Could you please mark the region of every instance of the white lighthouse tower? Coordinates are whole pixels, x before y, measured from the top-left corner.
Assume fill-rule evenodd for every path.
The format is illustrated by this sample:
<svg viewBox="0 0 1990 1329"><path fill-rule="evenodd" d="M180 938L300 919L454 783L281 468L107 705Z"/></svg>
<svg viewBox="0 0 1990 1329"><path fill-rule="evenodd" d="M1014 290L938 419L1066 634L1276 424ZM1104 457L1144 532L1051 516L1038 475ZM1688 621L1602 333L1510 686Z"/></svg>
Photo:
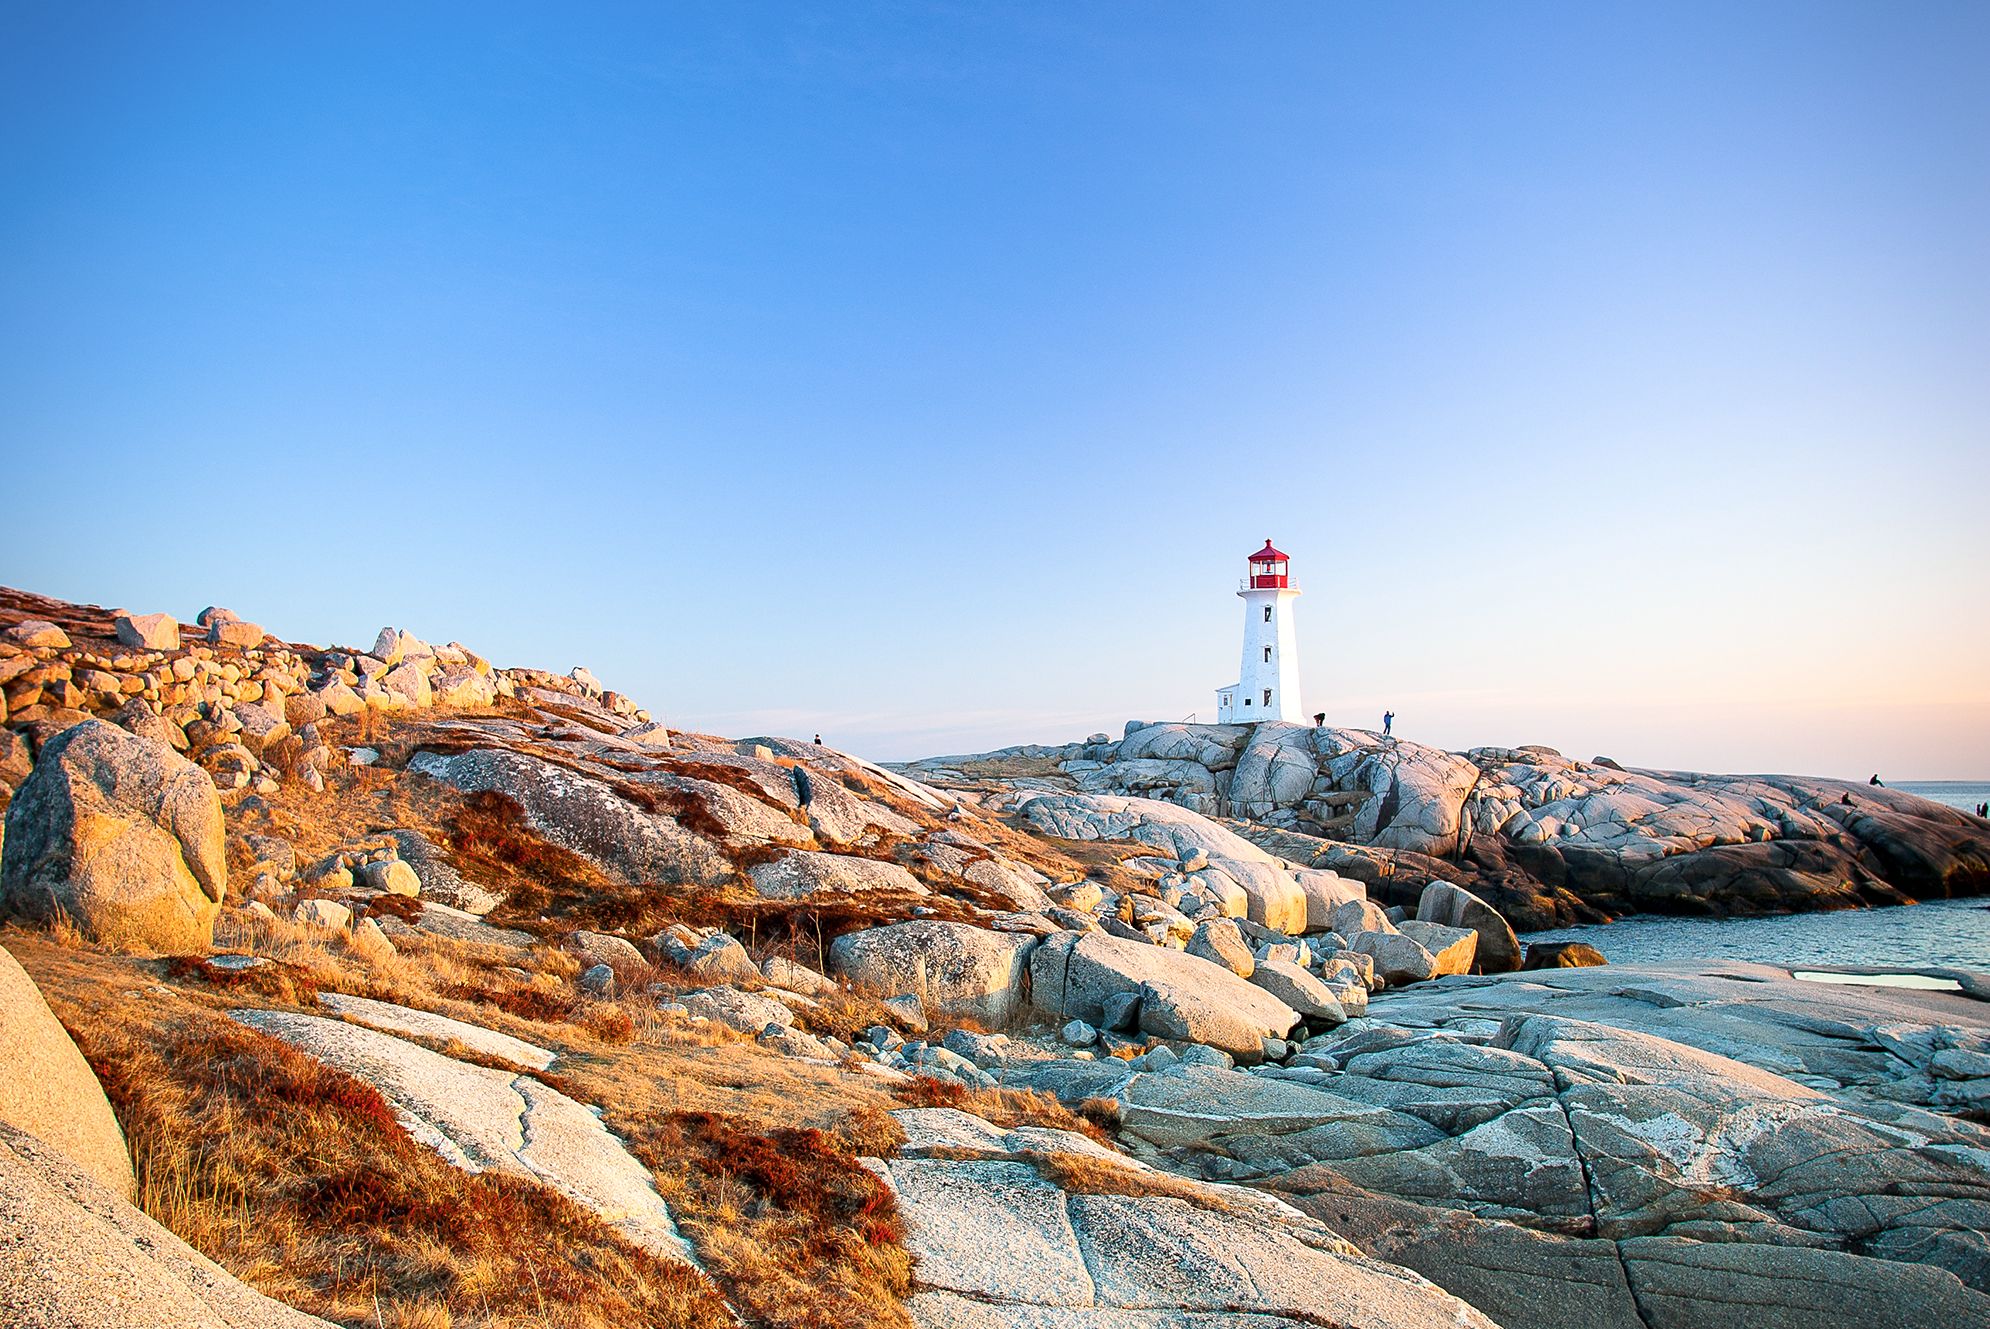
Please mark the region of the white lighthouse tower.
<svg viewBox="0 0 1990 1329"><path fill-rule="evenodd" d="M1303 722L1297 641L1293 618L1293 600L1301 593L1289 584L1288 555L1276 549L1268 539L1262 549L1248 556L1249 574L1237 593L1245 602L1245 621L1239 683L1218 690L1218 723L1230 724L1276 720Z"/></svg>

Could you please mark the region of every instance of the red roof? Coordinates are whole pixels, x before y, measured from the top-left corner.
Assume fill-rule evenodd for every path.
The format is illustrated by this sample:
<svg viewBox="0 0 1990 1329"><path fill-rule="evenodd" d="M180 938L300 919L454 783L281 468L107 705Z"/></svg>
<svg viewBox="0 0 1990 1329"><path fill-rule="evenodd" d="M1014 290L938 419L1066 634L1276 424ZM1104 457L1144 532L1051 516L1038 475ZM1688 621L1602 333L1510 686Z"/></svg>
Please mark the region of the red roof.
<svg viewBox="0 0 1990 1329"><path fill-rule="evenodd" d="M1249 561L1254 563L1289 560L1289 556L1283 552L1276 549L1268 538L1263 549L1249 556Z"/></svg>

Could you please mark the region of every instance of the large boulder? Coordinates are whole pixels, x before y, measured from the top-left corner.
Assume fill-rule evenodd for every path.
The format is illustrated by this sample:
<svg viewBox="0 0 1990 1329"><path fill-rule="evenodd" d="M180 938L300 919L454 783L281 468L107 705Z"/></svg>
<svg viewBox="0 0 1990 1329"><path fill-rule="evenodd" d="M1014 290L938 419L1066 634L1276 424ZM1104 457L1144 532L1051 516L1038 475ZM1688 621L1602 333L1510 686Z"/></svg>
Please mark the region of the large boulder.
<svg viewBox="0 0 1990 1329"><path fill-rule="evenodd" d="M0 1272L0 1324L17 1329L333 1329L328 1323L263 1297L193 1249L47 1141L0 1122Z"/></svg>
<svg viewBox="0 0 1990 1329"><path fill-rule="evenodd" d="M1284 1037L1300 1019L1299 1014L1272 995L1219 964L1183 952L1099 933L1060 932L1047 937L1030 959L1031 1002L1045 1014L1063 1019L1078 1018L1096 1026L1106 1022L1106 1001L1127 993L1139 993L1139 1028L1154 1036L1211 1045L1244 1062L1260 1060L1266 1037Z"/></svg>
<svg viewBox="0 0 1990 1329"><path fill-rule="evenodd" d="M829 950L830 971L862 987L884 995L916 994L927 1013L954 1017L969 1016L994 1029L1009 1025L1023 1010L1026 963L1038 940L1027 934L997 932L962 923L933 920L914 920L846 934L836 939Z"/></svg>
<svg viewBox="0 0 1990 1329"><path fill-rule="evenodd" d="M1512 928L1492 906L1463 888L1447 882L1433 881L1424 888L1417 906L1417 917L1420 921L1473 930L1477 933L1476 966L1481 973L1502 973L1519 969L1521 962L1520 944Z"/></svg>
<svg viewBox="0 0 1990 1329"><path fill-rule="evenodd" d="M452 707L479 707L493 705L497 696L495 685L487 675L465 665L441 672L431 682L431 699L438 705Z"/></svg>
<svg viewBox="0 0 1990 1329"><path fill-rule="evenodd" d="M393 700L391 704L412 709L425 709L431 706L433 701L432 687L427 673L417 661L409 660L391 668L380 679L381 685Z"/></svg>
<svg viewBox="0 0 1990 1329"><path fill-rule="evenodd" d="M0 632L0 639L16 646L29 649L40 648L66 649L73 644L65 631L51 621L30 619L17 623Z"/></svg>
<svg viewBox="0 0 1990 1329"><path fill-rule="evenodd" d="M238 620L212 622L208 629L208 640L210 644L223 645L240 649L247 649L259 646L265 634L259 625Z"/></svg>
<svg viewBox="0 0 1990 1329"><path fill-rule="evenodd" d="M577 930L566 938L566 949L578 956L584 966L605 964L615 969L638 971L646 967L648 963L635 945L624 937L587 930Z"/></svg>
<svg viewBox="0 0 1990 1329"><path fill-rule="evenodd" d="M1198 925L1185 947L1186 953L1220 965L1243 978L1249 979L1255 969L1256 961L1236 922L1230 918L1218 918L1205 921Z"/></svg>
<svg viewBox="0 0 1990 1329"><path fill-rule="evenodd" d="M1603 966L1609 962L1604 955L1588 943L1577 941L1533 943L1526 948L1522 970L1533 970Z"/></svg>
<svg viewBox="0 0 1990 1329"><path fill-rule="evenodd" d="M108 1190L128 1198L135 1190L134 1172L123 1133L93 1072L43 999L36 985L8 952L0 948L0 1119L52 1146Z"/></svg>
<svg viewBox="0 0 1990 1329"><path fill-rule="evenodd" d="M1435 958L1415 939L1394 931L1369 930L1354 932L1349 938L1350 949L1373 960L1377 972L1387 984L1396 985L1427 980L1435 975Z"/></svg>
<svg viewBox="0 0 1990 1329"><path fill-rule="evenodd" d="M754 981L761 976L745 947L728 933L718 929L695 930L678 923L651 940L661 958L697 979L710 983L734 983Z"/></svg>
<svg viewBox="0 0 1990 1329"><path fill-rule="evenodd" d="M1305 931L1312 932L1332 930L1335 912L1341 905L1366 899L1366 888L1361 882L1344 877L1331 870L1302 868L1291 873L1305 898L1306 916Z"/></svg>
<svg viewBox="0 0 1990 1329"><path fill-rule="evenodd" d="M0 902L11 912L37 919L65 916L88 938L106 945L179 952L208 949L226 885L223 812L209 774L163 745L94 719L72 727L44 745L34 770L18 789L7 811L4 860L0 862Z"/></svg>
<svg viewBox="0 0 1990 1329"><path fill-rule="evenodd" d="M1249 980L1301 1014L1311 1026L1329 1028L1344 1023L1346 1012L1332 989L1318 977L1291 961L1266 959L1258 962Z"/></svg>
<svg viewBox="0 0 1990 1329"><path fill-rule="evenodd" d="M179 624L173 616L165 613L154 613L139 615L120 615L113 621L117 640L125 646L141 649L162 651L177 650L181 644Z"/></svg>
<svg viewBox="0 0 1990 1329"><path fill-rule="evenodd" d="M1470 973L1475 960L1478 934L1470 929L1417 920L1405 920L1399 927L1401 933L1418 943L1432 958L1432 977L1438 977Z"/></svg>

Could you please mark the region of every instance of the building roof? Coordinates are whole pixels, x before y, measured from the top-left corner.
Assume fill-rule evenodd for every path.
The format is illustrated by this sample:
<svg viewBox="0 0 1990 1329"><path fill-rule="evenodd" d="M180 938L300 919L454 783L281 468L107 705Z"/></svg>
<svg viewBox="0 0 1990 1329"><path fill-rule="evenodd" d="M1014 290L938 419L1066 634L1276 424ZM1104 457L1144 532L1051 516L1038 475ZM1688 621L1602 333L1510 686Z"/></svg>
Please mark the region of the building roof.
<svg viewBox="0 0 1990 1329"><path fill-rule="evenodd" d="M1263 549L1249 556L1249 561L1253 563L1284 560L1289 560L1289 556L1283 552L1276 549L1268 538Z"/></svg>

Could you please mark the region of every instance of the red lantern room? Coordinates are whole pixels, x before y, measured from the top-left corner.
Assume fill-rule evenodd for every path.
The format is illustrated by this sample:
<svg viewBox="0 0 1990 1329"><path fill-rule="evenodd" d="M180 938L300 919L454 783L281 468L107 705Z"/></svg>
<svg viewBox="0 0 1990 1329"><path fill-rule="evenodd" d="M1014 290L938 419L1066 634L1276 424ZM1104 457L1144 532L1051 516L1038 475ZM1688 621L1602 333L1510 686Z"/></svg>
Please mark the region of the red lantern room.
<svg viewBox="0 0 1990 1329"><path fill-rule="evenodd" d="M1276 549L1268 538L1263 548L1249 556L1250 575L1248 584L1251 589L1285 589L1288 585L1288 555Z"/></svg>

